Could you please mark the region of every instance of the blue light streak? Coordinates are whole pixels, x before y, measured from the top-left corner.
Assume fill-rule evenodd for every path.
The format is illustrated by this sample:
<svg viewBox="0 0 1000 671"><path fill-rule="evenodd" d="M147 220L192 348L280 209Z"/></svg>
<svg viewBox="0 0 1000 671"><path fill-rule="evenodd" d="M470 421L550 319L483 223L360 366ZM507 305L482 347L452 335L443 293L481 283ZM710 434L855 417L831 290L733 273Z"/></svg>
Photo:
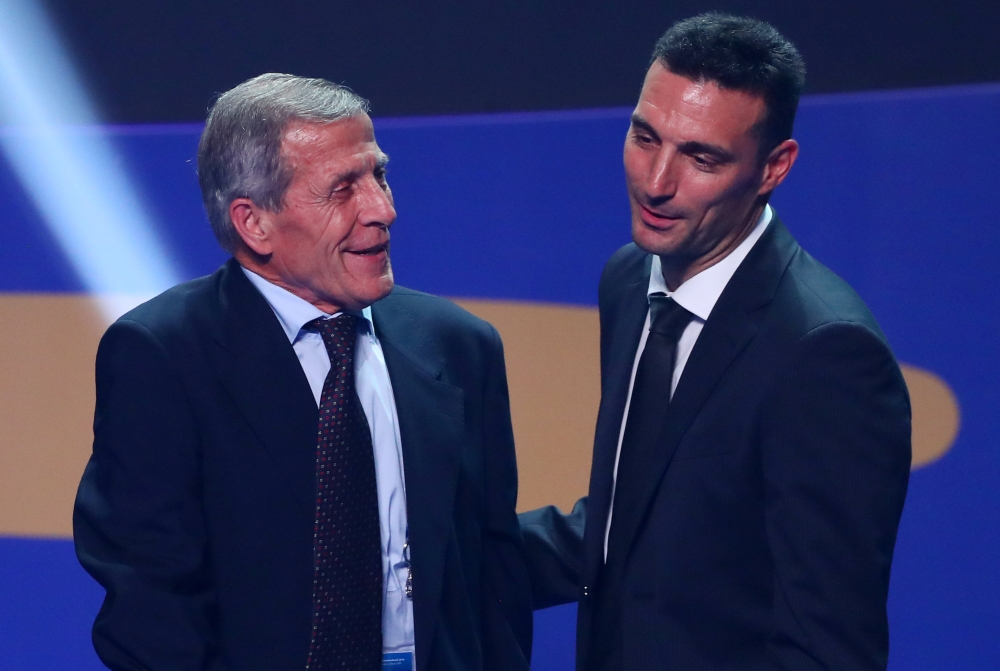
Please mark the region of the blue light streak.
<svg viewBox="0 0 1000 671"><path fill-rule="evenodd" d="M116 151L98 125L100 121L72 64L42 8L31 0L4 0L0 5L0 123L7 127L0 130L0 148L88 291L99 295L105 318L114 319L128 305L177 283L181 277L158 241L153 224Z"/></svg>

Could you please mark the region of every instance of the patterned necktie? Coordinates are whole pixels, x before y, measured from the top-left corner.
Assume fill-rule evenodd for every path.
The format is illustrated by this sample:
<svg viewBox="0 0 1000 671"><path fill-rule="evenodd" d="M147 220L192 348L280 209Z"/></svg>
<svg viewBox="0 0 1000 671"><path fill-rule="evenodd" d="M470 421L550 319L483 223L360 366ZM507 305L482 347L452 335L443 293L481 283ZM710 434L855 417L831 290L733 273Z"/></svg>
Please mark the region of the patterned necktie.
<svg viewBox="0 0 1000 671"><path fill-rule="evenodd" d="M378 671L381 667L382 645L382 608L383 592L381 542L375 464L370 430L355 388L354 352L357 333L357 317L346 313L330 319L316 319L305 325L304 329L319 331L331 360L331 368L325 380L320 403L317 457L317 493L314 547L313 630L306 668L310 671L341 669L353 671Z"/></svg>
<svg viewBox="0 0 1000 671"><path fill-rule="evenodd" d="M651 460L650 454L660 447L657 441L669 404L678 343L681 335L694 315L663 294L649 296L650 306L650 325L646 343L637 368L619 458L606 562L600 578L591 640L594 644L589 667L595 670L621 669L621 594L627 549L624 544L622 520L632 519L643 514L635 483L641 478Z"/></svg>

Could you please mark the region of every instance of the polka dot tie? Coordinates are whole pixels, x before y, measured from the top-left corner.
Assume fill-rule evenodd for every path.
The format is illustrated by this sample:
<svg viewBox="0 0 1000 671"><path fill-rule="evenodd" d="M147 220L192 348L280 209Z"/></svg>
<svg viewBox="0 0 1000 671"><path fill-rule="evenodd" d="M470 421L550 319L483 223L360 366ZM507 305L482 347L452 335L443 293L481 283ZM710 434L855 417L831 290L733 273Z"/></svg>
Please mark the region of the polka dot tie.
<svg viewBox="0 0 1000 671"><path fill-rule="evenodd" d="M331 319L316 319L303 327L321 334L331 361L331 368L323 387L320 405L317 458L317 493L314 547L313 630L306 668L310 671L342 670L359 671L377 671L381 668L382 640L381 634L383 593L381 543L375 467L371 434L355 388L354 353L357 331L357 316L342 314Z"/></svg>

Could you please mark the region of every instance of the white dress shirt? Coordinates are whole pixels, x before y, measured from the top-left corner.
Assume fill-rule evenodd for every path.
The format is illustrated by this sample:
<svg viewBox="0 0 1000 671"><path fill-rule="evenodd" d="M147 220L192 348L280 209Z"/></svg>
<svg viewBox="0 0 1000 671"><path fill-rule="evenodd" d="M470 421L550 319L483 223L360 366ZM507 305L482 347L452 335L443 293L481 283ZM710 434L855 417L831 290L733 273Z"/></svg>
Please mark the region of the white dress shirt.
<svg viewBox="0 0 1000 671"><path fill-rule="evenodd" d="M407 538L407 520L403 460L396 408L390 380L381 346L375 334L369 306L360 312L355 353L355 381L357 393L371 430L375 464L382 549L384 594L382 626L383 652L405 652L414 650L414 637L412 600L406 597L404 589L407 572L406 563L403 557L403 546ZM244 268L243 271L269 304L290 341L319 407L323 385L332 364L319 332L302 330L303 326L314 319L333 317L303 299Z"/></svg>
<svg viewBox="0 0 1000 671"><path fill-rule="evenodd" d="M672 396L676 389L688 359L708 317L729 281L749 252L764 232L772 217L770 205L766 205L751 233L730 253L713 265L687 280L671 293L663 278L660 257L653 255L647 296L656 293L665 294L694 316L679 338L670 392ZM637 368L648 337L651 314L647 311L646 319L634 359L616 453L610 505L605 532L604 549L605 560L607 555L619 461Z"/></svg>

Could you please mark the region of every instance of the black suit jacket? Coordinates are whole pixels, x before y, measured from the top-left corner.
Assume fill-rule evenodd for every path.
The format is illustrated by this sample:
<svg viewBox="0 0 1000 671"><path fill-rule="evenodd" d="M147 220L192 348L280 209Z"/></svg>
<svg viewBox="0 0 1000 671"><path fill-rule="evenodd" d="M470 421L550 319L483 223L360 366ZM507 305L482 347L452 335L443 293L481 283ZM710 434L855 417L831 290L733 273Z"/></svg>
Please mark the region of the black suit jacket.
<svg viewBox="0 0 1000 671"><path fill-rule="evenodd" d="M296 356L269 305L232 260L213 275L177 287L128 313L108 329L98 351L94 450L79 489L73 520L79 561L108 591L92 632L100 658L112 669L270 671L305 667L311 632L317 406ZM526 669L531 645L530 599L515 511L516 471L502 347L495 329L443 299L399 288L371 308L395 395L403 453L413 573L416 660L419 670Z"/></svg>
<svg viewBox="0 0 1000 671"><path fill-rule="evenodd" d="M776 217L730 280L705 324L685 368L659 432L659 454L639 482L618 482L618 487L638 488L646 505L640 518L612 520L625 526L622 633L624 669L837 669L885 669L888 650L886 603L891 559L908 481L910 458L910 408L905 384L891 350L871 314L851 288L804 252ZM603 547L617 444L633 362L648 308L646 295L652 257L630 244L610 258L600 283L602 399L598 416L589 494L568 516L551 507L521 515L537 607L578 599L578 668L585 669L592 644L593 592L603 566Z"/></svg>

